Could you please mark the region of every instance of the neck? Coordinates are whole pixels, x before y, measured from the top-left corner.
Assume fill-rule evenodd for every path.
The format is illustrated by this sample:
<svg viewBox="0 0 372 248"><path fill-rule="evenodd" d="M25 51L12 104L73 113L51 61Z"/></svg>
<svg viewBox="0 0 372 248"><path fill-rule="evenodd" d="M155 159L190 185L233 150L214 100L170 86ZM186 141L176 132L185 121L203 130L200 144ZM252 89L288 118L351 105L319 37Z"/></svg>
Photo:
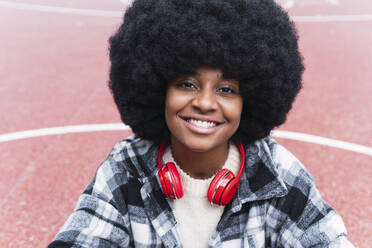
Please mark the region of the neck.
<svg viewBox="0 0 372 248"><path fill-rule="evenodd" d="M201 179L209 178L222 168L227 158L228 154L228 142L225 143L211 150L205 152L201 152L193 151L189 149L181 143L175 139L171 137L171 143L172 153L175 160L179 167L189 175L194 178Z"/></svg>

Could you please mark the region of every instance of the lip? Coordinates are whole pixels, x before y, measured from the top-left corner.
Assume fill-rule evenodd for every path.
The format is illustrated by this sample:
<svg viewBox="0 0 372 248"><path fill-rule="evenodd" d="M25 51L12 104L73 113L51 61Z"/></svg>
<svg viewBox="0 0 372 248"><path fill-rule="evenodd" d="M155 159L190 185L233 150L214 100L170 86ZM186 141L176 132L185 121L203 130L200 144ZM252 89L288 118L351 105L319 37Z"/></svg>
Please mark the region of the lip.
<svg viewBox="0 0 372 248"><path fill-rule="evenodd" d="M178 116L178 117L185 125L189 130L195 133L200 134L204 134L204 135L208 134L212 134L218 130L223 122L217 121L214 120L209 118L199 116L197 117L195 116L191 117L187 116L189 117ZM186 120L191 119L203 121L216 123L216 125L215 126L203 127L195 124Z"/></svg>

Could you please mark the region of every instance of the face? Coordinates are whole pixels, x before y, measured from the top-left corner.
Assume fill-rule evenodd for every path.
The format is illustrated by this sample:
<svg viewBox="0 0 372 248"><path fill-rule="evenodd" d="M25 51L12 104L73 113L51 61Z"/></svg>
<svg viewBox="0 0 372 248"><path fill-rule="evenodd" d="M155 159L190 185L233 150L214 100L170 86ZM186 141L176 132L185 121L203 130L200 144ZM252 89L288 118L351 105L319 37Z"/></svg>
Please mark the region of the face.
<svg viewBox="0 0 372 248"><path fill-rule="evenodd" d="M222 70L202 67L198 69L194 75L177 78L169 84L166 95L165 115L166 122L171 134L171 140L180 144L187 149L199 152L207 152L227 144L229 140L236 131L239 126L243 103L242 97L239 92L239 82L235 80L222 78Z"/></svg>

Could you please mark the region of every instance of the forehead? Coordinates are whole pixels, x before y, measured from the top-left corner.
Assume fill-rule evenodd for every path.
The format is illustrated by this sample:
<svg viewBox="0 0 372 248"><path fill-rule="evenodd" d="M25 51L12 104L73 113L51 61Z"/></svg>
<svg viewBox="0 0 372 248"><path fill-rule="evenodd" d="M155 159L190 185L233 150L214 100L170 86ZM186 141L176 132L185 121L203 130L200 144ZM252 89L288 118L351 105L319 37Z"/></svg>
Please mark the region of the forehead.
<svg viewBox="0 0 372 248"><path fill-rule="evenodd" d="M175 82L189 78L194 78L197 80L206 81L213 80L211 81L226 82L230 82L239 85L239 80L234 78L229 77L225 77L223 70L218 68L211 67L205 66L201 66L196 69L192 72L186 73L177 77L172 80L170 80L170 83Z"/></svg>
<svg viewBox="0 0 372 248"><path fill-rule="evenodd" d="M217 68L203 67L199 67L195 72L194 76L201 79L210 80L227 81L239 85L239 81L237 79L231 78L225 78L222 70Z"/></svg>
<svg viewBox="0 0 372 248"><path fill-rule="evenodd" d="M221 78L223 77L223 73L221 69L212 68L204 67L200 67L195 71L195 75L201 77L214 77Z"/></svg>

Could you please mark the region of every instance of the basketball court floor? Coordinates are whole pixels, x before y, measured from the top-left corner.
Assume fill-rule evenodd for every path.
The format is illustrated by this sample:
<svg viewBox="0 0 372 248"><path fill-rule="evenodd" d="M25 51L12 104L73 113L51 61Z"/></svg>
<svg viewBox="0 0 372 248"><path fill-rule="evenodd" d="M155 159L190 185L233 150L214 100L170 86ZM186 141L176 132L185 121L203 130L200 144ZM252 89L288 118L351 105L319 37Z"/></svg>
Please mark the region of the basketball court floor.
<svg viewBox="0 0 372 248"><path fill-rule="evenodd" d="M0 214L0 247L44 247L51 241L74 207L80 194L110 151L114 144L131 133L121 122L107 86L109 65L108 56L108 38L120 25L123 13L129 2L116 0L22 0L0 1ZM300 39L300 47L305 60L304 87L297 99L286 123L271 135L298 157L313 175L324 199L341 214L349 233L349 239L358 247L368 248L372 245L372 49L372 1L365 0L277 0L288 11L298 28Z"/></svg>

